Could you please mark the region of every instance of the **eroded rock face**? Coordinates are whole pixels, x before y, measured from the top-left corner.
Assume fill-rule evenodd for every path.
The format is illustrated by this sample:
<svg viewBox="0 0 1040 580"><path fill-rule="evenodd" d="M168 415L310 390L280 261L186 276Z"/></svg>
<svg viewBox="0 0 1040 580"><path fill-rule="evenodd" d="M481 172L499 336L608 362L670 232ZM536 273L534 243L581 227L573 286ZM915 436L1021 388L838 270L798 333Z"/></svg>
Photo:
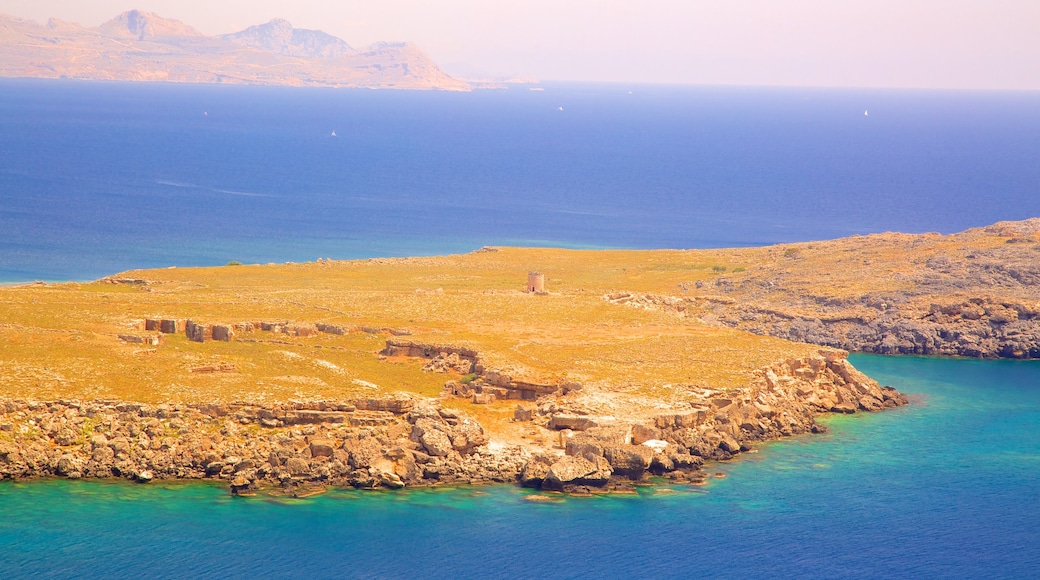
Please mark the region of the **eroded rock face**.
<svg viewBox="0 0 1040 580"><path fill-rule="evenodd" d="M512 480L527 457L517 450L505 450L496 457L482 457L488 439L480 425L457 410L441 413L435 402L412 414L416 401L397 398L384 401L371 399L353 402L320 402L262 407L241 404L169 405L154 406L130 403L61 401L57 402L0 401L0 424L11 427L0 440L0 479L46 477L121 477L140 482L169 478L188 479L214 478L226 480L234 494L249 494L261 487L279 487L297 495L314 493L326 485L397 488L434 482ZM401 412L363 410L358 408L393 409ZM260 431L243 428L249 424L261 425Z"/></svg>
<svg viewBox="0 0 1040 580"><path fill-rule="evenodd" d="M548 490L579 491L616 489L653 473L682 481L696 478L704 460L724 460L748 448L751 442L799 433L820 431L813 418L820 413L872 411L907 403L904 397L891 388L880 386L848 364L842 351L822 350L818 356L783 361L757 372L748 387L710 394L646 421L617 418L609 425L584 424L585 430L550 431L553 418L563 417L571 427L590 416L560 413L555 396L540 400L528 426L559 438L562 448L546 454L522 447L489 446L489 437L481 425L460 410L442 407L437 400L396 398L311 402L262 406L241 404L159 405L106 401L0 401L0 479L46 477L120 477L141 482L157 479L222 479L234 494L248 494L270 486L295 495L310 495L327 486L386 488L459 482L515 482Z"/></svg>
<svg viewBox="0 0 1040 580"><path fill-rule="evenodd" d="M1040 358L1040 313L1031 306L1012 301L994 302L987 298L973 298L963 302L944 305L932 304L929 310L922 311L910 305L900 305L897 297L891 297L870 316L844 317L790 317L771 309L750 305L720 305L714 307L715 321L723 325L795 341L805 342L855 351L883 354L911 354L1001 358Z"/></svg>

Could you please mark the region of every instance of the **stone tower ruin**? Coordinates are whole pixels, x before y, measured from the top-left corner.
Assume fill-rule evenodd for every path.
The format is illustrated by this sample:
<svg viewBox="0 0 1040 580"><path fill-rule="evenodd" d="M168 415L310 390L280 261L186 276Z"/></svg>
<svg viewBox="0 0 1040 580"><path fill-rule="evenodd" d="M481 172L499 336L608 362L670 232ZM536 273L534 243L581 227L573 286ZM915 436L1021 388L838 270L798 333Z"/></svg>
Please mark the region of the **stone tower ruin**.
<svg viewBox="0 0 1040 580"><path fill-rule="evenodd" d="M528 272L527 291L533 293L544 293L544 275L538 272Z"/></svg>

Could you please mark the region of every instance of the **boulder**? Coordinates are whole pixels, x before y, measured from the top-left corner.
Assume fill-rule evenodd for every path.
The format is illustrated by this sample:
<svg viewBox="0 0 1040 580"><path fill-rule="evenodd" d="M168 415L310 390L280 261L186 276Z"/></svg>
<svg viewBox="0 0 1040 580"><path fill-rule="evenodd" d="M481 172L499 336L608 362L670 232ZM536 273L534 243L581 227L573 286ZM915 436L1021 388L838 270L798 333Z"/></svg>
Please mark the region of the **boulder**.
<svg viewBox="0 0 1040 580"><path fill-rule="evenodd" d="M612 473L609 463L603 458L596 458L595 462L583 457L569 456L562 456L550 466L542 483L542 489L563 490L565 486L574 485L582 485L600 487L607 483Z"/></svg>
<svg viewBox="0 0 1040 580"><path fill-rule="evenodd" d="M311 457L332 457L335 449L335 443L331 439L317 438L309 438Z"/></svg>
<svg viewBox="0 0 1040 580"><path fill-rule="evenodd" d="M423 417L416 420L411 432L411 440L420 444L427 454L436 457L443 457L449 455L453 450L453 443L451 439L442 429L450 427L439 420L427 417Z"/></svg>
<svg viewBox="0 0 1040 580"><path fill-rule="evenodd" d="M60 446L70 446L74 444L78 441L79 437L78 433L75 431L66 427L60 429L54 434L53 438L56 444Z"/></svg>
<svg viewBox="0 0 1040 580"><path fill-rule="evenodd" d="M290 457L286 463L286 467L292 476L304 476L310 474L310 465L306 460L296 457Z"/></svg>
<svg viewBox="0 0 1040 580"><path fill-rule="evenodd" d="M223 461L213 461L206 464L205 469L205 474L208 476L214 476L220 474L225 465Z"/></svg>
<svg viewBox="0 0 1040 580"><path fill-rule="evenodd" d="M849 403L844 402L840 402L830 407L830 411L836 413L853 414L856 410L856 406Z"/></svg>
<svg viewBox="0 0 1040 580"><path fill-rule="evenodd" d="M729 435L724 435L718 445L719 448L727 453L732 454L738 453L741 448L740 443L736 441L736 439Z"/></svg>
<svg viewBox="0 0 1040 580"><path fill-rule="evenodd" d="M603 456L608 462L614 474L633 479L641 478L645 470L649 467L654 455L654 451L648 447L641 445L606 446L603 451Z"/></svg>
<svg viewBox="0 0 1040 580"><path fill-rule="evenodd" d="M456 425L448 428L449 437L453 448L462 455L467 455L473 452L476 448L488 444L488 438L479 423L467 417L459 418Z"/></svg>
<svg viewBox="0 0 1040 580"><path fill-rule="evenodd" d="M82 471L82 463L75 455L69 454L65 454L60 457L55 466L55 473L58 475L67 477ZM6 457L6 453L2 455Z"/></svg>
<svg viewBox="0 0 1040 580"><path fill-rule="evenodd" d="M344 449L349 453L349 457L348 461L349 465L355 469L366 469L380 462L383 458L383 446L379 441L372 437L367 437L363 439L349 439L344 441Z"/></svg>
<svg viewBox="0 0 1040 580"><path fill-rule="evenodd" d="M544 456L539 455L531 458L524 466L519 475L519 479L522 486L527 487L540 487L543 481L548 474L552 460Z"/></svg>
<svg viewBox="0 0 1040 580"><path fill-rule="evenodd" d="M593 437L586 436L586 433L578 433L566 439L565 446L565 453L569 456L585 457L591 461L595 461L595 457L603 457L603 449L602 442Z"/></svg>
<svg viewBox="0 0 1040 580"><path fill-rule="evenodd" d="M235 475L230 482L230 490L232 495L239 496L243 496L254 495L255 491L255 486L253 481L244 474Z"/></svg>
<svg viewBox="0 0 1040 580"><path fill-rule="evenodd" d="M419 441L427 453L432 456L439 457L447 456L453 449L453 445L447 434L442 431L435 429L429 429L423 431L419 437Z"/></svg>
<svg viewBox="0 0 1040 580"><path fill-rule="evenodd" d="M660 431L657 429L638 424L632 426L632 443L633 443L638 445L650 440L656 440L661 439Z"/></svg>

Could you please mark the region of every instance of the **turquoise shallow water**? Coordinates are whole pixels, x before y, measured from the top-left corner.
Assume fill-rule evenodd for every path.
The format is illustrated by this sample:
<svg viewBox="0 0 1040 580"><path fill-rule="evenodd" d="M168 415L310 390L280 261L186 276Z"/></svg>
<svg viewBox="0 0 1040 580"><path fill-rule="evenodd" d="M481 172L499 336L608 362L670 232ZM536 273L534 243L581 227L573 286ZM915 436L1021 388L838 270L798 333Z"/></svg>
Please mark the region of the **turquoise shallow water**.
<svg viewBox="0 0 1040 580"><path fill-rule="evenodd" d="M137 486L119 483L57 481L0 485L0 577L148 575L162 577L534 577L729 577L752 574L769 577L1035 577L1040 563L1040 365L1032 362L900 358L854 355L853 362L869 374L912 395L912 406L884 413L827 418L831 433L774 442L736 461L711 468L729 475L704 488L645 489L636 497L576 498L545 505L522 501L528 491L508 486L380 493L341 491L306 500L232 499L222 487L199 484Z"/></svg>

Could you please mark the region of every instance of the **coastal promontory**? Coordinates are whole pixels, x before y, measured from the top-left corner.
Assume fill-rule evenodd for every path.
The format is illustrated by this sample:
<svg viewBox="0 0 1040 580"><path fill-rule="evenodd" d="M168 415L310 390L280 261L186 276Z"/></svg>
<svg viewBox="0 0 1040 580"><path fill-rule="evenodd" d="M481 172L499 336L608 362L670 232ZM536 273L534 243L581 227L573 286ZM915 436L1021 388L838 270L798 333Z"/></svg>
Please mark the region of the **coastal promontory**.
<svg viewBox="0 0 1040 580"><path fill-rule="evenodd" d="M445 73L416 45L405 42L383 42L356 49L341 39L321 31L295 28L287 20L279 19L221 36L208 36L179 21L132 9L94 28L51 18L46 24L0 15L0 77L60 78L95 80L371 88L469 90L472 86Z"/></svg>
<svg viewBox="0 0 1040 580"><path fill-rule="evenodd" d="M220 479L240 495L266 488L303 496L331 485L392 488L453 483L509 482L577 493L622 490L653 475L696 484L708 476L703 463L726 460L764 440L824 430L815 420L820 414L877 411L906 404L906 397L858 372L846 359L848 351L1036 358L1040 305L1036 300L1040 220L999 224L950 236L884 234L802 244L727 250L600 251L491 247L462 255L129 271L91 283L29 284L0 291L0 478L119 477L145 482L155 479Z"/></svg>

